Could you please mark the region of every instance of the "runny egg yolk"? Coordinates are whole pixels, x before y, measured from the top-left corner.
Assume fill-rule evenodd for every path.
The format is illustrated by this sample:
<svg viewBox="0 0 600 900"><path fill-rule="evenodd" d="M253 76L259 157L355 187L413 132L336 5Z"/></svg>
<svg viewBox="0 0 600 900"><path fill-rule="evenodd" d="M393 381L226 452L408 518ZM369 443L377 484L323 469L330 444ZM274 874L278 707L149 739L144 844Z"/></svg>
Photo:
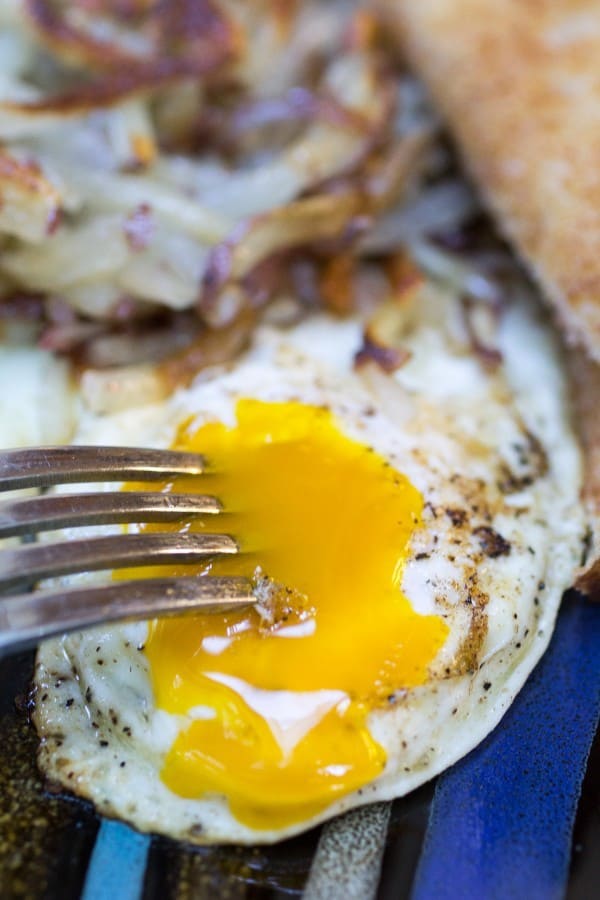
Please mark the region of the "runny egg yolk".
<svg viewBox="0 0 600 900"><path fill-rule="evenodd" d="M197 571L257 577L267 595L259 607L225 615L197 615L153 622L146 648L158 708L189 717L190 725L180 732L166 758L161 778L172 791L186 798L225 795L235 818L256 829L271 829L306 820L342 796L377 777L385 767L386 753L368 732L368 713L383 707L392 693L425 682L428 668L444 640L448 629L439 617L418 615L400 589L410 536L419 521L422 505L420 493L379 454L344 435L330 411L296 402L269 403L244 398L237 403L235 427L210 422L193 433L183 429L175 446L204 453L212 470L200 480L180 479L163 489L212 493L223 501L225 514L184 524L188 529L230 533L238 539L242 552L238 557L215 560Z"/></svg>

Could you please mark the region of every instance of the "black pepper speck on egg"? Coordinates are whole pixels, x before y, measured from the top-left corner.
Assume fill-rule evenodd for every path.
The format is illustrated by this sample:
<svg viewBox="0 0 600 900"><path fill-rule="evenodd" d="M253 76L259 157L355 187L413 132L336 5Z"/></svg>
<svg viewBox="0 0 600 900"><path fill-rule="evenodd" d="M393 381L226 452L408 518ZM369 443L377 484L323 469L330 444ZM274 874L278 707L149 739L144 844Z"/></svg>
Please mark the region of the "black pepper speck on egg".
<svg viewBox="0 0 600 900"><path fill-rule="evenodd" d="M467 519L467 513L465 510L457 508L446 508L445 511L446 515L454 526L459 527L463 525Z"/></svg>

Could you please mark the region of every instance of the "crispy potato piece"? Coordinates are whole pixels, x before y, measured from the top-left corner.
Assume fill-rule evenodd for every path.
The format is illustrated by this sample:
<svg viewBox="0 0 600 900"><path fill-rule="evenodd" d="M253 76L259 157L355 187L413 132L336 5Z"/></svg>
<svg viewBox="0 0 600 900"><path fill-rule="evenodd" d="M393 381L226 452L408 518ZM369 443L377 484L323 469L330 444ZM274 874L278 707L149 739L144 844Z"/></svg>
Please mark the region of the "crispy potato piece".
<svg viewBox="0 0 600 900"><path fill-rule="evenodd" d="M59 192L43 174L38 166L32 162L21 161L0 147L0 232L16 236L29 243L40 243L51 233L57 223L61 205L61 197Z"/></svg>

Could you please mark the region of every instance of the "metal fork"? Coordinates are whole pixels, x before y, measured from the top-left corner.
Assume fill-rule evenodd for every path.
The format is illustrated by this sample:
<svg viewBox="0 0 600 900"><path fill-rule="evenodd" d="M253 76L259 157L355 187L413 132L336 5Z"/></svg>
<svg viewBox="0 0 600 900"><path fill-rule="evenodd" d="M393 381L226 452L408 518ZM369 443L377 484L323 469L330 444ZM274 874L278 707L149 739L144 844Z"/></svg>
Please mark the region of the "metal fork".
<svg viewBox="0 0 600 900"><path fill-rule="evenodd" d="M195 611L223 613L254 603L251 581L237 577L186 576L125 580L105 585L55 590L32 590L38 581L53 576L126 567L171 564L196 564L205 559L239 553L238 543L227 534L155 532L94 537L51 543L32 543L0 550L0 653L32 646L42 639L109 620L136 619ZM66 483L167 481L180 476L201 476L206 470L205 458L193 453L132 448L70 446L0 451L0 491L47 487ZM171 522L201 515L217 516L223 509L217 498L201 494L180 494L115 490L90 493L48 494L0 502L0 537L4 538L85 525Z"/></svg>

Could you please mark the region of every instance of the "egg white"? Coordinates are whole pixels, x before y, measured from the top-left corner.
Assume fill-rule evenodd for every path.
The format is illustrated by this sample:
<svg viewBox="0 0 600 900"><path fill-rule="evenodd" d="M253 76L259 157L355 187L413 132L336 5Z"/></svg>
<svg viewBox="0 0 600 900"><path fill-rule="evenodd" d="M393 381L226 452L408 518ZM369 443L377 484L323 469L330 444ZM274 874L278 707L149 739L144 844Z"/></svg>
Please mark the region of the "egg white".
<svg viewBox="0 0 600 900"><path fill-rule="evenodd" d="M196 425L215 419L232 424L238 397L329 405L346 435L374 448L412 481L426 499L423 521L413 535L402 588L417 612L442 615L450 631L424 685L390 697L388 708L370 713L369 729L388 754L384 775L307 821L272 830L255 830L234 819L223 796L184 799L171 792L159 778L164 758L179 732L204 710L193 709L178 717L156 708L144 649L147 623L99 628L46 643L38 653L34 721L41 738L39 763L48 776L93 801L101 812L126 819L140 829L196 842L273 842L359 804L403 795L465 755L496 725L548 644L562 593L570 585L580 557L585 525L579 497L581 478L579 450L571 429L561 358L549 331L524 298L518 298L504 315L498 338L505 362L494 372L486 371L461 335L459 299L429 284L405 341L412 359L391 377L371 369L361 374L353 371L353 357L361 342L361 322L317 316L288 331L262 326L249 352L233 366L202 373L190 387L178 391L165 402L102 417L82 410L76 442L169 446L180 423L192 416ZM298 704L296 725L302 731L318 720L318 710ZM483 536L500 535L511 551L497 555L482 548Z"/></svg>
<svg viewBox="0 0 600 900"><path fill-rule="evenodd" d="M0 383L4 387L0 393L0 448L66 443L71 438L76 420L76 389L67 363L58 359L48 352L26 344L8 343L0 346Z"/></svg>

